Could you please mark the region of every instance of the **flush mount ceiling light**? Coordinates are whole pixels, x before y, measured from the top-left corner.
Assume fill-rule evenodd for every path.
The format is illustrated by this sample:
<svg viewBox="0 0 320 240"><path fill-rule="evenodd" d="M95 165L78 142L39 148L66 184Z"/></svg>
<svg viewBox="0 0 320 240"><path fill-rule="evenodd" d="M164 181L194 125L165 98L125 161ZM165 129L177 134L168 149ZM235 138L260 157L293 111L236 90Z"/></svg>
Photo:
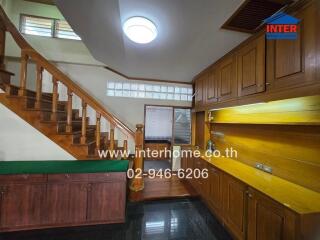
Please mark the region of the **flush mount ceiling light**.
<svg viewBox="0 0 320 240"><path fill-rule="evenodd" d="M124 22L123 26L123 30L127 37L134 42L141 44L144 44L149 43L154 40L157 36L157 29L154 23L147 19L143 17L131 17Z"/></svg>

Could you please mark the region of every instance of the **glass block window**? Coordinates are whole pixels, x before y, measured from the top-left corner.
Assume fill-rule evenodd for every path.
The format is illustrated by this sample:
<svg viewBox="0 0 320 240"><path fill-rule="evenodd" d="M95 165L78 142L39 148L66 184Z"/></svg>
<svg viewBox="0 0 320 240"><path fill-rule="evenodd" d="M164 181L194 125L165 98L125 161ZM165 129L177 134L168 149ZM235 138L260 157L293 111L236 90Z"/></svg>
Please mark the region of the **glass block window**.
<svg viewBox="0 0 320 240"><path fill-rule="evenodd" d="M109 96L139 98L144 98L164 100L188 101L192 101L192 95L193 91L192 86L177 86L158 84L150 84L131 82L119 82L107 81L107 88L106 95Z"/></svg>

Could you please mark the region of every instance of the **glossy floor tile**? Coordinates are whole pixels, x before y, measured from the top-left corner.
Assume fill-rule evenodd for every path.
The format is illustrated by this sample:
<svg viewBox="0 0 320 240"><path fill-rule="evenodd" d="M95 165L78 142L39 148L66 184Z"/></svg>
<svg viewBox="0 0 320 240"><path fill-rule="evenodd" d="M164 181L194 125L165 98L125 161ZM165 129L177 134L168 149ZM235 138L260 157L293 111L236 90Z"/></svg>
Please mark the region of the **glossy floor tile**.
<svg viewBox="0 0 320 240"><path fill-rule="evenodd" d="M141 203L129 203L127 211L127 220L125 224L118 224L98 226L69 228L62 228L43 230L38 230L0 234L0 240L93 240L167 240L171 239L178 240L225 240L232 239L200 200L196 199L191 200L187 199L181 199L179 200L166 200Z"/></svg>
<svg viewBox="0 0 320 240"><path fill-rule="evenodd" d="M171 163L167 160L145 160L144 163L144 171L146 172L150 169L158 170L162 169L164 171L166 169L171 169Z"/></svg>

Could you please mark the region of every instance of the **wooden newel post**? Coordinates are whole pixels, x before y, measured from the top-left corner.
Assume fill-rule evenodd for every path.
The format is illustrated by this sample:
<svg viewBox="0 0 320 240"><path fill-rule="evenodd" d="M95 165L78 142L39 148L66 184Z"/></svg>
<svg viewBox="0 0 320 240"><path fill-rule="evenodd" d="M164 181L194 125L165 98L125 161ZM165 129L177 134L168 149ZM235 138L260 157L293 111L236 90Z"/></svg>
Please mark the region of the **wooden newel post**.
<svg viewBox="0 0 320 240"><path fill-rule="evenodd" d="M139 176L136 175L136 174L140 172L140 169L142 173L143 171L143 156L144 154L142 153L144 140L143 137L144 136L143 131L143 124L137 124L136 126L135 139L135 157L133 167L135 173L135 176L132 180L130 186L130 190L136 192L140 191L144 189L144 184L143 177Z"/></svg>
<svg viewBox="0 0 320 240"><path fill-rule="evenodd" d="M27 72L27 65L29 57L26 53L22 51L21 56L21 60L20 77L20 86L19 93L18 91L19 96L25 96L26 94L26 90Z"/></svg>
<svg viewBox="0 0 320 240"><path fill-rule="evenodd" d="M40 109L41 105L42 92L42 88L43 72L43 67L39 64L37 64L36 69L36 100L35 107L36 109Z"/></svg>

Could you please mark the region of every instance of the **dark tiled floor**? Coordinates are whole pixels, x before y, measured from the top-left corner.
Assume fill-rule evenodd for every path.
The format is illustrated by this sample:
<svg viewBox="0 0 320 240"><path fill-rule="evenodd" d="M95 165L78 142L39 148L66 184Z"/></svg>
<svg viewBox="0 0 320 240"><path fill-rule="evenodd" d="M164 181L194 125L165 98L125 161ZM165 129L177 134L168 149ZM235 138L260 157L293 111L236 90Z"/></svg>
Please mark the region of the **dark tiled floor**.
<svg viewBox="0 0 320 240"><path fill-rule="evenodd" d="M171 163L167 160L145 160L144 163L144 171L146 172L150 169L160 170L161 168L164 172L165 169L171 169Z"/></svg>
<svg viewBox="0 0 320 240"><path fill-rule="evenodd" d="M178 240L226 240L231 238L208 210L202 202L196 199L192 200L184 199L178 200L167 200L142 203L129 204L127 211L127 222L124 224L119 224L98 226L41 230L12 233L0 234L0 240L93 240L167 240L171 239Z"/></svg>

